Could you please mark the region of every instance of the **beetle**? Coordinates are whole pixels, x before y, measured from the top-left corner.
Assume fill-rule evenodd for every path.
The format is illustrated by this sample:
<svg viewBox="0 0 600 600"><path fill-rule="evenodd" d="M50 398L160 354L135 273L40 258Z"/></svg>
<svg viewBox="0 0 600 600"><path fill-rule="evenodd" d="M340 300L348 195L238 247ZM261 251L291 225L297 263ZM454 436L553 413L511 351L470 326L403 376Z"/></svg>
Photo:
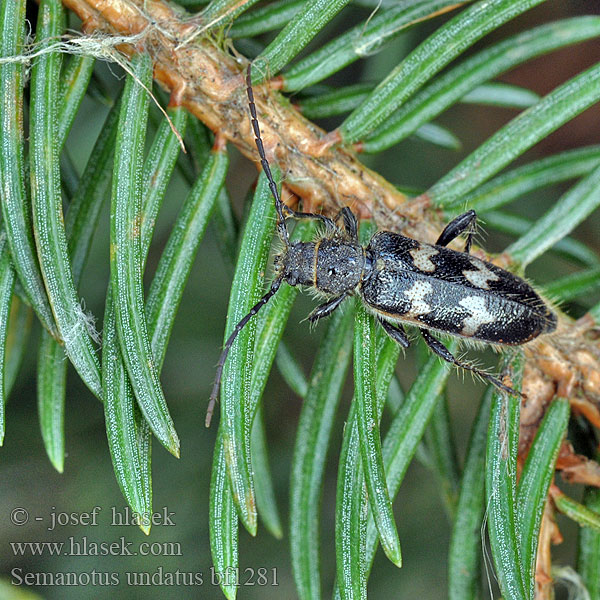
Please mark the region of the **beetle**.
<svg viewBox="0 0 600 600"><path fill-rule="evenodd" d="M404 349L410 345L402 323L417 326L426 345L443 360L479 375L502 391L515 395L521 395L492 375L457 359L430 331L435 331L475 341L502 346L523 345L542 334L552 333L556 328L558 318L527 282L509 272L470 254L477 216L473 209L453 219L444 229L434 244L429 244L389 231L376 232L365 247L359 243L357 218L348 207L343 207L334 219L319 214L294 211L282 202L264 151L252 88L250 63L247 71L246 82L251 122L259 155L276 206L278 235L284 250L274 258L275 276L269 290L238 323L225 343L219 361L206 419L208 427L213 412L227 355L236 337L248 322L275 294L282 283L311 287L327 299L307 317L312 323L329 315L348 297L357 294L376 318L387 334ZM285 221L286 217L317 220L325 226L325 230L315 241L291 243ZM447 248L448 243L466 232L466 244L462 252Z"/></svg>

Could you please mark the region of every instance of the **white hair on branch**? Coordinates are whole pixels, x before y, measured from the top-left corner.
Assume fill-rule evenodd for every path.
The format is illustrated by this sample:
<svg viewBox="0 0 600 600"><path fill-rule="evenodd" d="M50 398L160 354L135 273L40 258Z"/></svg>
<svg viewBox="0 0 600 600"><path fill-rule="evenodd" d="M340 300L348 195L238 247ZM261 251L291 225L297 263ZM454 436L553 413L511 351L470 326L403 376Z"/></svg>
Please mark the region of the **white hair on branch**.
<svg viewBox="0 0 600 600"><path fill-rule="evenodd" d="M72 31L62 38L49 43L49 39L39 41L28 41L24 47L24 51L20 54L10 56L0 57L0 64L20 63L26 66L28 70L33 60L41 56L56 52L73 55L88 56L111 63L116 63L140 85L144 88L159 109L168 121L183 151L186 152L182 137L173 124L166 111L160 104L152 92L135 74L130 59L117 47L125 45L137 46L153 31L153 25L149 24L143 31L128 36L118 35L110 35L103 33L95 32L89 35L85 35ZM31 40L31 36L27 38Z"/></svg>

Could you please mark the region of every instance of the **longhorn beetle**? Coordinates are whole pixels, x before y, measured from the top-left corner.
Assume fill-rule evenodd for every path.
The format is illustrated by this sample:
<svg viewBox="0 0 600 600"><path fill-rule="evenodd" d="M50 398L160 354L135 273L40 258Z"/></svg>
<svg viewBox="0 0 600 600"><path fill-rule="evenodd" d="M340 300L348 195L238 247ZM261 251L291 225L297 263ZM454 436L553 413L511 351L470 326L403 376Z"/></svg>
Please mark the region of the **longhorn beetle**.
<svg viewBox="0 0 600 600"><path fill-rule="evenodd" d="M342 208L334 220L320 214L297 212L283 204L271 173L262 142L252 87L250 62L246 79L251 122L261 163L274 199L277 213L277 233L285 249L275 258L275 277L269 290L236 326L225 343L219 361L206 419L209 426L219 389L224 364L235 338L252 317L274 296L283 281L293 286L300 285L312 287L328 299L307 317L311 323L329 315L349 296L358 294L389 336L405 349L410 345L401 323L416 325L428 347L444 360L478 375L503 391L515 395L520 394L495 377L455 358L445 346L431 334L431 330L495 345L520 345L556 329L557 318L527 282L509 272L471 255L470 251L476 219L476 212L471 210L453 219L444 229L433 246L389 231L378 231L364 248L358 241L356 217L348 207ZM325 232L314 241L290 243L285 217L319 220L325 227ZM468 235L463 253L445 247L463 232Z"/></svg>

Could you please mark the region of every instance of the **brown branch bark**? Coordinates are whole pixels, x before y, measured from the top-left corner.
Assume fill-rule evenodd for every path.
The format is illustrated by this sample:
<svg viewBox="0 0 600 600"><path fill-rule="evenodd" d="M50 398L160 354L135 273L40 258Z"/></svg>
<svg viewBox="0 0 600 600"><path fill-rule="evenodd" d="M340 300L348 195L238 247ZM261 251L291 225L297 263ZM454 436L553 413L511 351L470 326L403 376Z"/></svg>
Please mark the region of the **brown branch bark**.
<svg viewBox="0 0 600 600"><path fill-rule="evenodd" d="M547 500L542 518L535 572L535 600L550 600L554 598L553 581L551 573L552 569L552 565L551 546L562 543L563 539L555 520L553 507L549 499Z"/></svg>

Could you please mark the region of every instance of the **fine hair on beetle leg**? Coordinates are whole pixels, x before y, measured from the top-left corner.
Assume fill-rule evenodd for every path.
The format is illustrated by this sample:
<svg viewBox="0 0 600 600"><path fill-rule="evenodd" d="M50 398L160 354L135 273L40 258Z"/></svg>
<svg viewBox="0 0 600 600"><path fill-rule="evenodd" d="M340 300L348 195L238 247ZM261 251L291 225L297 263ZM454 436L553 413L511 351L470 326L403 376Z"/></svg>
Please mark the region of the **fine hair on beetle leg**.
<svg viewBox="0 0 600 600"><path fill-rule="evenodd" d="M439 340L426 329L420 327L420 331L424 341L432 352L437 355L443 360L450 363L463 370L463 378L464 376L464 371L470 371L473 376L477 376L493 385L501 391L515 396L524 397L522 393L503 383L500 378L474 366L471 362L464 361L448 350L444 343Z"/></svg>

